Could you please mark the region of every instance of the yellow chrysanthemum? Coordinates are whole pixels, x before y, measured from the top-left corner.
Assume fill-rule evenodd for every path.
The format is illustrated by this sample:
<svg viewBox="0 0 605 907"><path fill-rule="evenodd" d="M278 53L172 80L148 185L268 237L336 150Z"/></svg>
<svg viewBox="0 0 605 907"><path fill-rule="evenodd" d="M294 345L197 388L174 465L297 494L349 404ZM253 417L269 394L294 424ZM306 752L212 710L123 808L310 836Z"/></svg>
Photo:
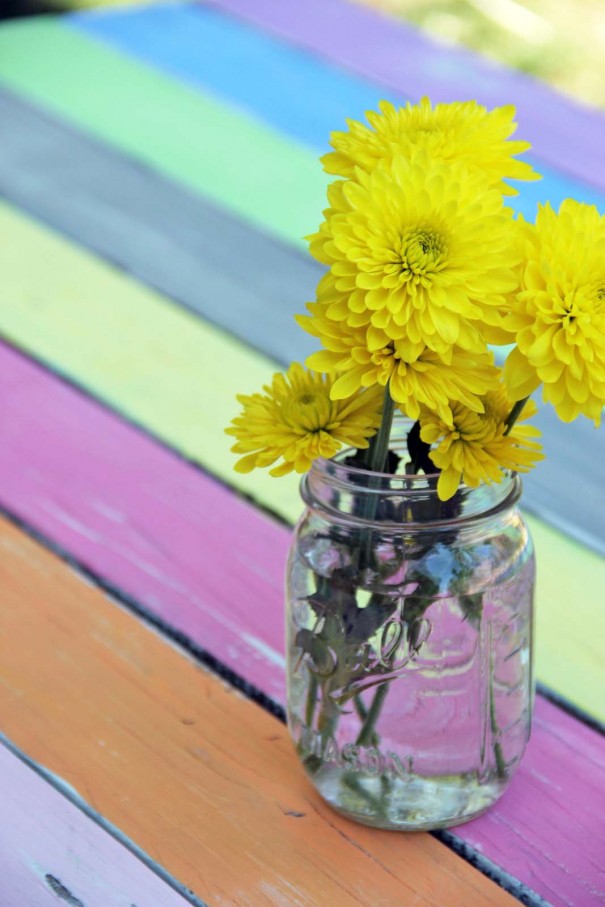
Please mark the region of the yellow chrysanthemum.
<svg viewBox="0 0 605 907"><path fill-rule="evenodd" d="M432 158L448 163L461 162L467 169L481 174L489 185L508 195L518 194L502 179L530 180L540 178L530 165L513 157L531 147L528 142L506 140L516 131L514 106L501 107L490 111L473 101L436 104L433 108L428 98L423 98L419 104L397 109L386 100L379 103L379 112L369 111L366 115L371 128L352 120L347 120L348 132L334 132L331 137L331 143L335 151L323 156L322 161L327 172L347 178L355 178L356 168L370 172L383 160L389 161L396 155L410 156L419 148L427 150Z"/></svg>
<svg viewBox="0 0 605 907"><path fill-rule="evenodd" d="M471 409L481 411L483 407L481 397L498 382L498 370L493 364L493 356L486 346L482 352L469 352L453 345L442 358L424 345L411 344L405 339L393 341L383 332L372 327L351 328L344 322L334 322L325 316L325 307L318 303L307 305L311 315L296 318L303 328L320 339L324 349L311 355L307 361L309 368L338 375L331 390L332 399L342 399L354 394L362 387L385 386L389 382L391 396L411 419L418 419L421 404L437 411L445 418L451 418L450 402L455 401L462 402Z"/></svg>
<svg viewBox="0 0 605 907"><path fill-rule="evenodd" d="M320 284L318 297L327 307L327 317L354 327L370 323L393 340L405 339L443 355L453 343L468 349L480 349L487 342L507 342L511 339L501 329L503 313L507 311L506 295L518 288L518 264L520 256L515 243L515 226L510 211L503 207L500 193L486 186L484 180L458 167L432 161L423 152L410 161L399 157L369 174L359 173L359 182L336 181L329 189L330 208L318 233L311 237L311 254L331 268Z"/></svg>
<svg viewBox="0 0 605 907"><path fill-rule="evenodd" d="M244 409L225 432L237 438L237 443L231 448L234 453L245 454L234 466L238 472L250 472L253 468L270 466L280 458L284 461L270 471L271 475L280 476L295 470L300 473L306 472L317 457L331 458L343 445L358 448L366 448L370 437L374 434L380 422L383 393L380 388L359 393L345 401L336 401L329 398L333 379L305 370L299 363L293 363L285 374L274 375L271 385L263 388L264 393L237 396Z"/></svg>
<svg viewBox="0 0 605 907"><path fill-rule="evenodd" d="M446 421L424 407L421 413L421 439L429 444L438 444L429 455L434 464L441 470L437 489L440 500L449 500L456 492L462 480L468 487L477 487L481 482L492 484L502 481L503 469L526 473L543 457L540 444L534 439L541 435L536 427L519 424L534 415L537 409L533 401L528 401L518 421L507 436L506 431L506 420L513 406L502 386L490 392L484 397L484 413L477 413L460 404L452 404L452 421Z"/></svg>
<svg viewBox="0 0 605 907"><path fill-rule="evenodd" d="M535 226L520 220L520 242L524 250L525 262L522 275L522 288L506 323L516 335L517 345L507 360L505 374L510 393L520 400L543 383L543 399L553 404L559 417L568 423L582 413L599 425L605 400L605 216L601 216L595 207L568 199L563 202L557 215L548 204L540 208Z"/></svg>

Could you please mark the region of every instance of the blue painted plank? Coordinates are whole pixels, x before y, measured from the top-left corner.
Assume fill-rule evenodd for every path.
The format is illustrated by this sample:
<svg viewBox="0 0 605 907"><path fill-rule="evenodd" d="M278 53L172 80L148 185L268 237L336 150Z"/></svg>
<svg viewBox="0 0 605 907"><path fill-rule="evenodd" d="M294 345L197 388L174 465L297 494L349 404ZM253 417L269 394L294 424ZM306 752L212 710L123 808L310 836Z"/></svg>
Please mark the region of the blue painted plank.
<svg viewBox="0 0 605 907"><path fill-rule="evenodd" d="M345 128L345 118L360 118L384 96L396 101L397 95L368 80L350 75L339 67L279 41L253 27L213 10L190 6L160 5L141 9L99 10L93 13L75 13L66 20L72 26L191 85L213 93L226 102L244 109L298 141L319 151L328 151L328 135L332 130Z"/></svg>

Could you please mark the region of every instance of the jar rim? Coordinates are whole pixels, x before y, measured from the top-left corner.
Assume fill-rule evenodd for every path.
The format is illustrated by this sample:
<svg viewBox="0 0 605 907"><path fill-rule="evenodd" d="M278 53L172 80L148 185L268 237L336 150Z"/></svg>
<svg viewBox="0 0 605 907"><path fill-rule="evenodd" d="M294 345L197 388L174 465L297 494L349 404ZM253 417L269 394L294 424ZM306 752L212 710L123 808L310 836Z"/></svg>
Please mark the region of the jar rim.
<svg viewBox="0 0 605 907"><path fill-rule="evenodd" d="M375 523L374 519L365 519L362 513L352 513L351 499L380 499L395 506L397 512L406 518L396 520L380 519L380 525L386 528L404 525L409 529L445 526L449 527L491 517L514 506L520 498L522 486L518 473L502 469L502 481L498 483L481 483L475 488L462 483L453 497L445 503L439 500L437 492L439 473L413 474L376 472L341 462L354 452L347 448L331 459L317 458L301 482L301 495L307 506L330 512L332 518L343 518L346 522ZM420 513L424 514L422 520L415 517Z"/></svg>

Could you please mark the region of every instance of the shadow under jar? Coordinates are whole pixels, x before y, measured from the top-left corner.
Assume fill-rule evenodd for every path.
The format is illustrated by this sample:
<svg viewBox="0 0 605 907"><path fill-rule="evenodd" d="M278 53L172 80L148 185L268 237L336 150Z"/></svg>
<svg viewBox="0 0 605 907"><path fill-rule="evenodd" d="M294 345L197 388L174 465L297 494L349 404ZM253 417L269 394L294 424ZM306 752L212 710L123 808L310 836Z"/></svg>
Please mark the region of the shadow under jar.
<svg viewBox="0 0 605 907"><path fill-rule="evenodd" d="M306 508L294 532L287 572L288 725L300 758L315 788L338 812L365 824L388 829L415 830L452 826L478 816L503 794L522 756L529 736L533 698L532 653L532 611L535 568L531 536L517 507L522 485L517 475L506 474L500 484L472 489L462 485L454 498L444 503L437 498L437 477L375 474L346 465L344 454L339 460L317 460L300 485Z"/></svg>

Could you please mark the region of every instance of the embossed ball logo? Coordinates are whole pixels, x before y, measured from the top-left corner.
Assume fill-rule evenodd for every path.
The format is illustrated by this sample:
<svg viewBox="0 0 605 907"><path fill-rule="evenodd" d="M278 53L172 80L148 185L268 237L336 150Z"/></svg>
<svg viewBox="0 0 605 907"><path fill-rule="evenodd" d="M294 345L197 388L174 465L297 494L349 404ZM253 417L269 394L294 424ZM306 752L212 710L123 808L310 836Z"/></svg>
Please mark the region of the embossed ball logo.
<svg viewBox="0 0 605 907"><path fill-rule="evenodd" d="M416 657L428 639L432 630L430 621L425 616L415 616L409 606L409 599L398 593L390 597L392 605L384 610L392 613L371 640L360 641L341 615L327 612L317 615L306 599L299 599L294 609L294 623L298 628L294 644L301 651L296 664L296 672L305 669L325 681L330 680L328 696L339 706L360 693L382 683L390 682L400 675ZM338 683L341 675L344 683Z"/></svg>

